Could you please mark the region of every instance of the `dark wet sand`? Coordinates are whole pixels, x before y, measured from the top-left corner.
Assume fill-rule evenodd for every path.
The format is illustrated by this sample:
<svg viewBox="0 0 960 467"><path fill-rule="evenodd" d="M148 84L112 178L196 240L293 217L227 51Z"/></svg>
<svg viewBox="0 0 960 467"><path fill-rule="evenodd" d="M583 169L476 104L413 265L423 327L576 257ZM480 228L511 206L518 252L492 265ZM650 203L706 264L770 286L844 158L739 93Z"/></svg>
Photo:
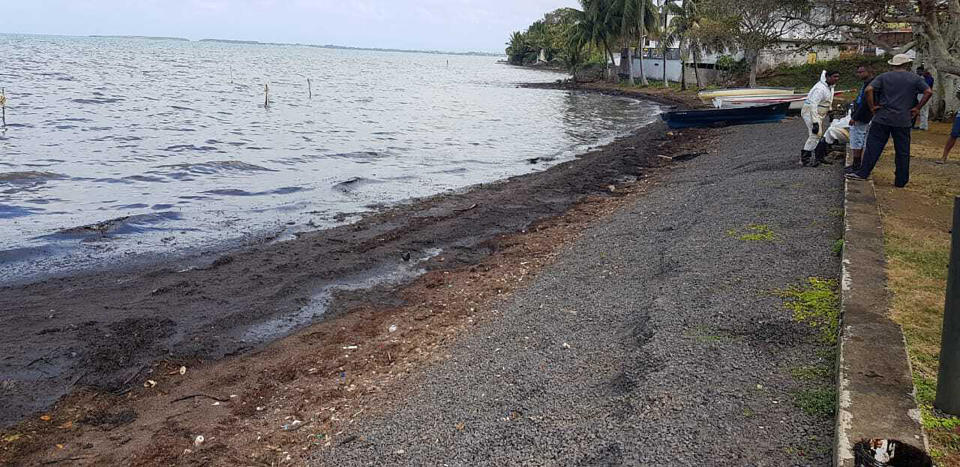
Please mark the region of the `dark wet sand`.
<svg viewBox="0 0 960 467"><path fill-rule="evenodd" d="M357 298L395 306L402 301L394 292L419 269L444 270L476 263L497 249L496 237L525 230L531 224L560 214L588 195L610 194L609 185L636 180L648 168L662 164L657 151L665 130L659 122L579 158L543 171L473 188L462 193L438 195L369 215L356 224L310 233L289 242L247 247L206 262L204 267L184 270L184 264L196 264L197 257L128 271L89 273L0 289L0 313L5 323L0 332L0 426L8 426L49 406L76 387L90 386L103 391L122 392L142 382L142 372L157 360L215 359L247 352L311 323L325 309L314 300L318 293L336 285L366 284L377 279L394 277L393 285L362 293L341 293L326 310L326 318L338 314Z"/></svg>

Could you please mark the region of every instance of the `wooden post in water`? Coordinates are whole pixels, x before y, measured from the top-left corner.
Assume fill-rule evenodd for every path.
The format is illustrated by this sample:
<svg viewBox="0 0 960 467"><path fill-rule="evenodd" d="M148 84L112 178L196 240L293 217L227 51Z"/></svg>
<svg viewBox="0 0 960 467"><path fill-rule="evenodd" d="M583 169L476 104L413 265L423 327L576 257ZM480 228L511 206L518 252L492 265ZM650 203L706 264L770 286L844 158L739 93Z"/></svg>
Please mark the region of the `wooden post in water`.
<svg viewBox="0 0 960 467"><path fill-rule="evenodd" d="M2 127L5 131L6 128L5 107L6 104L5 89L0 88L0 111L2 111Z"/></svg>
<svg viewBox="0 0 960 467"><path fill-rule="evenodd" d="M308 77L307 79L308 87L309 98L312 99L312 86L311 81Z"/></svg>
<svg viewBox="0 0 960 467"><path fill-rule="evenodd" d="M269 107L269 89L268 84L265 84L264 87L265 96L264 107L267 108Z"/></svg>

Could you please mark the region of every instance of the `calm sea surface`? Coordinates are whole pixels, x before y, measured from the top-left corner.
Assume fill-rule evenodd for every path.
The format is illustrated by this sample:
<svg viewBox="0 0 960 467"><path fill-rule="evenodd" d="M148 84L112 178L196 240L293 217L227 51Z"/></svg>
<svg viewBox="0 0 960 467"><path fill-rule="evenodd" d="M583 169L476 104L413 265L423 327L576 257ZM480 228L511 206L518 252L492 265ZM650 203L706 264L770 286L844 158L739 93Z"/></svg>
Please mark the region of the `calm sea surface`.
<svg viewBox="0 0 960 467"><path fill-rule="evenodd" d="M543 169L654 120L660 111L653 104L586 94L515 88L516 83L556 80L560 74L498 65L495 58L319 49L303 47L147 40L0 35L0 85L7 93L7 131L0 133L0 283L145 255L165 255L273 234L284 235L343 222L344 216L404 200ZM264 83L269 85L269 106L264 107ZM532 157L549 161L530 164Z"/></svg>

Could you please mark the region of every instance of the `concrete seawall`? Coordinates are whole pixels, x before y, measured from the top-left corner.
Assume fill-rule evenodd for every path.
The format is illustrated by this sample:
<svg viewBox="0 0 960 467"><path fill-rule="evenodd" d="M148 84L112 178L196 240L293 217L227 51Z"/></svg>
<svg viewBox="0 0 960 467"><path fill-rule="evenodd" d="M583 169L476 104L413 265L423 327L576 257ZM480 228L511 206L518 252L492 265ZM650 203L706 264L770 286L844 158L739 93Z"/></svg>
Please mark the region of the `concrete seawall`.
<svg viewBox="0 0 960 467"><path fill-rule="evenodd" d="M887 287L882 224L873 182L847 182L845 190L845 237L842 272L842 300L843 316L838 367L838 403L835 466L854 467L853 445L864 439L895 439L923 448L927 447L915 394L910 365L902 329L889 317L890 301Z"/></svg>

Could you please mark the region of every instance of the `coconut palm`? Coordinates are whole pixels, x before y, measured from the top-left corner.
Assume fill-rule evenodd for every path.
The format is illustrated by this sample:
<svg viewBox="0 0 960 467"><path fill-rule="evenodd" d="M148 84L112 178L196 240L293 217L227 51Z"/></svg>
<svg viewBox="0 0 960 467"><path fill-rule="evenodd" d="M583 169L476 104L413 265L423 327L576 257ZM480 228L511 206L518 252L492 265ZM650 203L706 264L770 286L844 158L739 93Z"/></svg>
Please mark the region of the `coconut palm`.
<svg viewBox="0 0 960 467"><path fill-rule="evenodd" d="M681 89L686 91L686 64L691 48L691 39L695 30L699 27L700 17L696 0L682 0L680 5L674 4L670 4L669 9L669 13L672 17L670 24L671 33L678 44L681 62ZM697 84L700 85L699 74L695 67L695 73L697 73Z"/></svg>
<svg viewBox="0 0 960 467"><path fill-rule="evenodd" d="M577 10L574 14L574 23L570 31L568 42L571 46L588 47L596 46L606 53L605 57L614 65L616 64L614 56L610 47L610 43L614 35L613 30L607 20L610 0L581 0L582 10Z"/></svg>
<svg viewBox="0 0 960 467"><path fill-rule="evenodd" d="M611 33L619 37L621 41L621 50L626 49L626 56L621 56L621 61L627 60L627 68L631 81L634 74L633 69L633 60L631 46L633 39L637 40L638 48L642 48L646 33L651 30L656 30L658 23L655 13L656 9L651 0L611 0L607 9L606 23L611 29ZM647 85L646 78L642 68L642 53L641 55L641 83Z"/></svg>

